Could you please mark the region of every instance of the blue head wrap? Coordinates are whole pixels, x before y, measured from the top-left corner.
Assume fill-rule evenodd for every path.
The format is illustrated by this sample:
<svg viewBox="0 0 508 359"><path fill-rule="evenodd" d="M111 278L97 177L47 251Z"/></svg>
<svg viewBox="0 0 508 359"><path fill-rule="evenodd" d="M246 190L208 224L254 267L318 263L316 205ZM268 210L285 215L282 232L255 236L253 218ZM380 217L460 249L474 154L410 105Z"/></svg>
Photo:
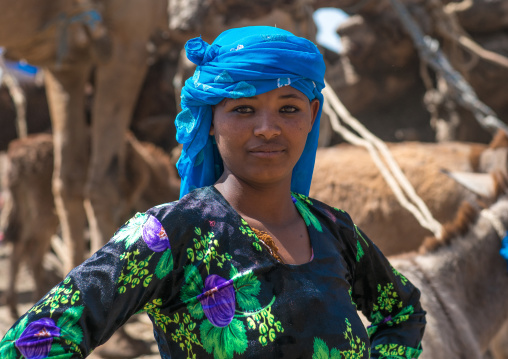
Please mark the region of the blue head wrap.
<svg viewBox="0 0 508 359"><path fill-rule="evenodd" d="M320 103L318 114L307 140L303 153L293 170L291 186L292 191L308 195L312 177L319 133L319 121L322 110L325 66L322 56L316 46L309 40L295 36L289 32L278 28L263 26L253 26L226 30L210 45L199 38L190 39L185 46L187 56L197 67L193 76L186 81L181 94L181 111L176 118L177 140L183 147L177 166L181 179L181 197L196 188L214 184L223 173L223 164L213 137L209 135L212 119L212 105L216 105L225 98L235 98L250 97L289 85L302 92L311 100L317 98Z"/></svg>

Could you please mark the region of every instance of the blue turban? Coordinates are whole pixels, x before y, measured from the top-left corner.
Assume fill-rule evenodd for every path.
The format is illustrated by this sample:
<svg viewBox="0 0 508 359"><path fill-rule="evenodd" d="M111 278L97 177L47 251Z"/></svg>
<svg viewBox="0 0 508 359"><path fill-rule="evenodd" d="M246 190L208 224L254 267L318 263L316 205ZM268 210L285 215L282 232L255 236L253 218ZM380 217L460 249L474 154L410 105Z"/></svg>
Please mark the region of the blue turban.
<svg viewBox="0 0 508 359"><path fill-rule="evenodd" d="M177 168L181 177L181 197L196 188L214 184L223 173L223 164L214 139L209 133L212 121L212 107L226 98L250 97L289 85L302 92L311 100L317 98L320 103L318 114L311 131L308 136L303 153L293 169L291 185L291 191L308 195L312 177L319 133L319 121L322 109L325 65L322 56L316 46L309 40L296 36L282 29L265 26L252 26L227 30L217 37L215 41L210 45L199 38L190 39L185 46L188 59L197 65L194 75L186 81L181 94L181 111L175 119L177 141L183 145Z"/></svg>

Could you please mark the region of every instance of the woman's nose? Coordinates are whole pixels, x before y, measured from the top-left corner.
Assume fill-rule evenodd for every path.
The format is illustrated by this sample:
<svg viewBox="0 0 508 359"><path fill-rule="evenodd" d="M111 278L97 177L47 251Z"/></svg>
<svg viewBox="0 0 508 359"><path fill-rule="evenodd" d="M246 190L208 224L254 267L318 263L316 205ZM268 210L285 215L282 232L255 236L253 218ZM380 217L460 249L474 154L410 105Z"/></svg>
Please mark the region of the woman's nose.
<svg viewBox="0 0 508 359"><path fill-rule="evenodd" d="M277 136L281 134L281 128L278 120L277 115L267 111L262 112L258 113L258 117L255 124L254 133L256 136L260 136L265 138L270 139Z"/></svg>

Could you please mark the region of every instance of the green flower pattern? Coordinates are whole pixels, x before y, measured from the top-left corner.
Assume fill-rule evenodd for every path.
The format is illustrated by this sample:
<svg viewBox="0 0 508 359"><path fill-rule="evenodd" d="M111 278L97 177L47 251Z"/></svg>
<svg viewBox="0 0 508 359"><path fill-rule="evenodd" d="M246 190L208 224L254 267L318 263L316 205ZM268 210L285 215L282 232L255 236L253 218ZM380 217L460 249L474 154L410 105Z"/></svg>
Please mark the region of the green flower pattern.
<svg viewBox="0 0 508 359"><path fill-rule="evenodd" d="M184 313L183 320L171 335L172 339L176 342L180 342L180 347L182 351L187 351L187 358L196 358L196 354L194 354L192 350L194 345L201 347L204 347L201 343L198 338L198 334L193 331L197 328L197 324L192 319L190 315Z"/></svg>
<svg viewBox="0 0 508 359"><path fill-rule="evenodd" d="M394 283L389 283L383 287L379 283L377 287L379 295L376 302L373 306L373 310L371 316L372 325L367 328L367 331L370 337L379 329L380 325L393 326L409 320L410 315L414 314L414 308L410 305L403 308L403 302L398 299L398 295L394 290ZM386 318L381 311L385 313L389 313ZM394 315L391 314L397 311L399 312Z"/></svg>
<svg viewBox="0 0 508 359"><path fill-rule="evenodd" d="M131 252L124 252L120 257L120 259L125 261L126 263L123 268L121 273L117 280L117 284L120 284L117 289L120 294L127 292L127 288L130 284L130 288L135 288L138 284L142 283L145 288L149 285L151 281L153 276L147 268L152 255L140 261L136 260L136 256L140 254L138 250Z"/></svg>
<svg viewBox="0 0 508 359"><path fill-rule="evenodd" d="M346 330L343 334L345 339L349 342L350 349L341 351L336 348L329 349L325 342L319 338L314 338L314 351L312 359L360 359L364 358L366 354L370 357L370 348L367 348L365 344L358 336L354 336L349 320L347 318L345 319L346 325Z"/></svg>
<svg viewBox="0 0 508 359"><path fill-rule="evenodd" d="M143 231L143 226L149 218L149 215L145 213L136 213L135 216L130 219L116 232L112 238L112 241L117 242L123 242L125 245L125 249L127 249L138 241L138 239L142 237Z"/></svg>
<svg viewBox="0 0 508 359"><path fill-rule="evenodd" d="M216 327L208 320L204 320L200 326L200 330L203 346L207 353L211 354L213 353L215 359L232 358L235 352L239 354L244 353L248 346L248 343L245 326L243 322L235 318L225 327Z"/></svg>
<svg viewBox="0 0 508 359"><path fill-rule="evenodd" d="M384 325L391 326L396 325L408 320L410 315L414 313L414 308L410 305L401 310L398 314L392 317L391 314L388 318L383 317L380 312L373 313L371 317L373 320L371 325L366 329L370 337L376 332L382 322Z"/></svg>
<svg viewBox="0 0 508 359"><path fill-rule="evenodd" d="M81 327L77 324L83 313L84 307L80 306L68 308L58 320L57 325L61 330L62 339L64 339L64 343L72 348L72 351L77 354L82 355L81 351L78 345L82 343L83 337L83 331ZM53 343L51 350L57 352L64 353L63 349L59 343Z"/></svg>
<svg viewBox="0 0 508 359"><path fill-rule="evenodd" d="M380 344L374 348L379 351L380 359L409 359L418 358L422 351L421 349L416 349L408 347L403 346L398 344Z"/></svg>
<svg viewBox="0 0 508 359"><path fill-rule="evenodd" d="M179 295L183 306L175 312L167 313L167 297L153 296L140 311L147 313L156 328L166 334L168 339L176 344L188 359L196 359L200 352L204 351L217 359L230 359L247 352L249 346L257 341L261 347L266 347L285 332L283 323L272 310L278 298L274 295L270 302L261 295L262 283L251 270L241 270L230 254L220 248L216 233L195 226L192 239L183 251L184 255L179 257L181 274L183 278ZM174 269L173 256L167 235L156 218L146 213L138 213L114 234L111 242L116 245L120 265L116 277L116 293L123 297L131 291L147 289L156 279L164 280ZM84 334L79 323L85 309L82 294L72 277L66 277L62 283L54 288L36 305L28 312L36 315L43 313L55 318L55 324L60 330L60 335L48 345L49 357L67 358L83 356ZM398 296L394 283L377 284L377 296L372 308L371 317L373 324L367 330L370 337L381 325L388 326L398 325L408 320L415 311L412 305L405 306ZM370 357L371 348L355 332L347 316L343 336L347 344L346 349L331 348L320 338L314 338L312 359L355 359ZM19 353L14 344L22 335L29 325L30 316L26 316L8 331L0 344L0 357L10 359L17 358ZM313 203L307 196L294 193L295 205L307 226L315 228L319 232L323 232L322 223L311 210ZM421 349L415 349L396 344L381 344L374 348L384 358L411 359L420 356ZM356 248L356 262L360 262L368 253L369 243L358 228L354 225ZM249 237L256 251L262 252L263 248L259 239L246 221L241 218L241 225L237 228L242 235ZM221 322L211 314L208 303L219 306L223 305L230 314L227 321ZM404 287L409 281L392 266L393 274ZM224 296L224 302L207 302L213 295ZM352 306L356 307L351 286L348 291ZM137 246L142 238L150 250ZM219 291L227 287L226 295ZM345 212L334 207L339 214ZM209 282L210 277L219 282Z"/></svg>
<svg viewBox="0 0 508 359"><path fill-rule="evenodd" d="M356 223L354 226L356 234L361 238L367 247L369 247L369 245L367 241L362 234L359 229L356 225Z"/></svg>
<svg viewBox="0 0 508 359"><path fill-rule="evenodd" d="M271 307L275 300L275 296L271 301L272 302L262 309L254 312L247 312L243 315L247 318L247 323L248 329L254 330L258 329L260 335L258 339L262 346L266 346L270 340L272 343L276 337L276 333L280 333L285 332L280 321L275 321L275 317L271 312Z"/></svg>
<svg viewBox="0 0 508 359"><path fill-rule="evenodd" d="M388 326L396 325L408 320L410 315L414 313L414 309L412 306L408 306L402 309L403 303L398 298L397 292L394 289L394 283L389 283L384 286L377 284L377 288L379 295L373 306L373 310L371 314L372 325L366 328L370 338L378 329L381 323ZM365 253L359 240L357 240L357 251L356 260L358 263L365 254ZM391 266L392 271L400 280L402 285L406 285L408 281L401 273ZM408 352L412 353L416 349L405 347L406 346L395 345L397 351L405 353ZM369 245L357 226L353 225L356 233L368 247ZM381 311L392 313L396 310L400 312L394 316L384 317ZM385 350L389 346L392 353L394 349L391 344L382 347L387 354L389 352ZM399 356L395 356L392 358L399 358Z"/></svg>
<svg viewBox="0 0 508 359"><path fill-rule="evenodd" d="M234 353L242 354L246 350L248 345L247 330L258 330L259 334L258 341L263 345L267 345L268 341L274 341L277 333L284 332L281 322L275 320L275 316L271 312L271 307L276 297L266 306L262 308L257 297L261 289L261 283L251 271L240 272L231 264L229 276L234 288L236 304L241 310L236 310L233 318L229 324L223 327L216 327L206 317L201 302L197 299L204 290L203 278L194 264L188 264L184 270L185 283L182 288L180 299L185 303L188 313L182 314L188 323L181 323L179 328L171 338L176 342L181 342L180 348L187 350L187 358L195 358L193 346L200 346L208 353L213 354L215 359L226 359L233 358ZM215 256L228 261L232 260L230 256L216 254ZM216 262L217 267L222 268L225 261ZM194 331L199 325L199 339ZM209 275L211 269L207 265L206 270ZM245 229L251 228L245 225ZM197 229L195 233L201 233ZM218 243L214 243L217 248Z"/></svg>
<svg viewBox="0 0 508 359"><path fill-rule="evenodd" d="M69 304L73 306L79 301L81 297L81 293L78 288L77 290L71 282L71 277L66 277L61 285L54 287L40 302L40 304L33 306L29 311L37 314L41 313L44 308L50 306L50 315L52 315L56 309L58 309L60 306L69 305Z"/></svg>
<svg viewBox="0 0 508 359"><path fill-rule="evenodd" d="M187 258L193 263L196 261L201 261L206 264L206 268L208 273L210 273L210 267L212 262L215 261L218 268L222 268L224 263L232 259L232 256L227 253L222 254L218 254L217 249L219 246L218 240L214 238L214 232L209 232L203 236L201 229L196 227L194 232L198 238L193 238L194 248L187 248Z"/></svg>
<svg viewBox="0 0 508 359"><path fill-rule="evenodd" d="M359 262L364 255L365 253L361 245L359 240L357 240L357 250L356 261Z"/></svg>
<svg viewBox="0 0 508 359"><path fill-rule="evenodd" d="M0 344L0 358L4 358L8 359L12 358L16 358L16 348L12 343L21 336L23 332L29 323L28 322L28 316L25 316L24 318L8 331Z"/></svg>
<svg viewBox="0 0 508 359"><path fill-rule="evenodd" d="M259 239L255 233L251 228L247 222L242 218L241 217L241 221L242 225L239 228L242 234L252 238L255 240L251 243L255 249L260 252L262 251L262 247L261 243Z"/></svg>
<svg viewBox="0 0 508 359"><path fill-rule="evenodd" d="M142 283L143 287L147 288L152 280L153 275L148 268L150 261L155 252L151 252L146 258L136 258L141 254L137 248L132 251L126 251L120 255L120 259L125 263L123 267L120 275L117 280L118 287L117 291L121 294L125 293L129 288L133 289L138 285ZM150 217L147 213L138 213L128 221L115 234L112 239L113 242L125 244L125 248L128 249L136 243L141 238L143 238L143 232L144 226ZM173 269L173 258L170 248L163 251L155 269L155 274L158 279L162 279L170 273Z"/></svg>
<svg viewBox="0 0 508 359"><path fill-rule="evenodd" d="M348 293L351 300L351 304L356 308L357 306L353 299L352 289L351 286L348 290Z"/></svg>
<svg viewBox="0 0 508 359"><path fill-rule="evenodd" d="M394 289L394 283L389 283L384 286L380 284L377 285L377 289L379 294L376 301L373 306L373 313L378 312L382 310L391 313L397 308L402 308L403 304L398 298L398 294Z"/></svg>
<svg viewBox="0 0 508 359"><path fill-rule="evenodd" d="M359 240L356 241L357 253L356 258L356 262L358 262L362 259L365 254L365 252ZM361 238L367 247L369 247L369 245L365 238L363 236L360 231L356 225L354 225L354 228L357 236Z"/></svg>
<svg viewBox="0 0 508 359"><path fill-rule="evenodd" d="M83 340L83 329L77 324L82 315L84 308L83 306L74 306L65 310L56 323L57 327L60 328L60 337L58 341L52 341L48 355L52 357L65 359L77 356L83 358L83 354L79 346ZM15 346L10 344L16 341L22 334L28 326L28 316L25 316L19 323L7 332L0 345L0 357L6 359L17 358Z"/></svg>
<svg viewBox="0 0 508 359"><path fill-rule="evenodd" d="M147 313L151 317L158 327L159 327L166 333L167 326L171 323L180 323L180 318L178 314L179 313L175 313L172 320L169 316L164 315L160 312L160 308L163 302L161 298L158 298L151 301L153 302L146 303L142 311Z"/></svg>
<svg viewBox="0 0 508 359"><path fill-rule="evenodd" d="M308 206L308 204L312 206L312 202L307 196L293 192L292 195L296 200L295 204L300 214L304 220L307 226L312 225L318 232L322 232L323 230L320 222L311 211Z"/></svg>
<svg viewBox="0 0 508 359"><path fill-rule="evenodd" d="M391 267L393 273L400 279L401 283L405 286L407 284L408 280L408 279L397 270L393 267Z"/></svg>

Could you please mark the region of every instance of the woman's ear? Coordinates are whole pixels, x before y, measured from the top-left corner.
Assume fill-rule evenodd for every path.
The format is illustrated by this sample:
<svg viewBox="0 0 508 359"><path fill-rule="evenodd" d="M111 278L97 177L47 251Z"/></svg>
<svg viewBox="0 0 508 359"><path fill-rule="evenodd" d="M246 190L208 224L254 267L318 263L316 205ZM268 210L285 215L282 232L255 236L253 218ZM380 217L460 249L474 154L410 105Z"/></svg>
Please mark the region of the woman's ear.
<svg viewBox="0 0 508 359"><path fill-rule="evenodd" d="M313 99L310 104L311 114L312 118L311 123L311 129L312 129L318 113L320 105L320 103L318 99Z"/></svg>

